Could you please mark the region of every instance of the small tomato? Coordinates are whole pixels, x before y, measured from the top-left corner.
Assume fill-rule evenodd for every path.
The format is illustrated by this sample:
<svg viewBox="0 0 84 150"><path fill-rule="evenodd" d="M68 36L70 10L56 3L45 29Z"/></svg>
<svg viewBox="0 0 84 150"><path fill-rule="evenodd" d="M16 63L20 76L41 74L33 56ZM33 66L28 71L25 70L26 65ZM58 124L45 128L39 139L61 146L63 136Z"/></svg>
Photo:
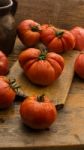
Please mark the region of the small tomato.
<svg viewBox="0 0 84 150"><path fill-rule="evenodd" d="M52 123L56 120L57 116L57 112L55 106L50 100L48 97L44 96L36 97L38 96L32 96L27 98L22 102L22 103L20 107L20 114L24 124L34 129L45 129L50 127Z"/></svg>
<svg viewBox="0 0 84 150"><path fill-rule="evenodd" d="M51 25L48 25L46 24L42 26L41 29L41 33L40 31L41 37L41 41L45 44L48 49L48 51L51 51L57 53L61 53L65 51L68 51L73 49L75 45L75 39L72 33L66 30L56 28Z"/></svg>
<svg viewBox="0 0 84 150"><path fill-rule="evenodd" d="M40 31L39 33L40 29L40 24L39 24L36 22L32 20L25 20L23 21L18 25L17 30L18 35L23 44L27 46L28 47L30 47L34 45L39 41L40 37Z"/></svg>

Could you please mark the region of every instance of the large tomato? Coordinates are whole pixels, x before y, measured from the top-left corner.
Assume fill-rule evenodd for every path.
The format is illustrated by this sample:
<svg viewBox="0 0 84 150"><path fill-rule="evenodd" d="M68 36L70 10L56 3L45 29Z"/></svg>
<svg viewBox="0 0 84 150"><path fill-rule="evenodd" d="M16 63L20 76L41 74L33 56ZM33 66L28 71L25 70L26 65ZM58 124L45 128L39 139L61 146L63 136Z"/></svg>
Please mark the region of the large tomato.
<svg viewBox="0 0 84 150"><path fill-rule="evenodd" d="M6 75L8 73L9 69L9 63L8 59L5 54L1 51L0 52L0 75Z"/></svg>
<svg viewBox="0 0 84 150"><path fill-rule="evenodd" d="M36 97L38 96L32 96L27 98L22 102L22 103L20 107L20 111L21 117L23 121L24 124L34 129L44 129L49 128L52 123L56 120L57 116L57 112L55 106L50 100L48 97L44 96Z"/></svg>
<svg viewBox="0 0 84 150"><path fill-rule="evenodd" d="M6 77L2 76L0 76L0 109L4 109L10 107L12 104L15 98L16 94L16 93L12 88L10 85L9 81Z"/></svg>
<svg viewBox="0 0 84 150"><path fill-rule="evenodd" d="M58 53L62 53L64 51L68 51L73 49L75 45L75 39L71 32L67 31L68 30L63 30L56 28L51 25L51 26L47 24L43 25L41 28L41 33L40 31L41 36L41 40L47 47L49 51L52 51Z"/></svg>
<svg viewBox="0 0 84 150"><path fill-rule="evenodd" d="M76 43L75 41L75 48L76 50L80 50L80 51L84 50L84 28L80 27L74 27L71 31L72 34L74 35Z"/></svg>
<svg viewBox="0 0 84 150"><path fill-rule="evenodd" d="M18 25L17 30L18 35L23 44L27 46L28 47L30 47L34 45L39 41L40 37L40 32L39 32L41 27L39 26L41 25L36 22L32 20L25 20L23 21Z"/></svg>
<svg viewBox="0 0 84 150"><path fill-rule="evenodd" d="M64 67L64 61L63 57L53 52L48 53L42 52L38 49L33 48L29 48L29 49L23 51L19 56L19 60L20 64L24 71L24 72L28 78L31 82L39 85L48 85L54 82L60 75L61 74Z"/></svg>
<svg viewBox="0 0 84 150"><path fill-rule="evenodd" d="M76 59L75 64L75 71L78 75L80 78L84 79L84 52L80 54L79 55Z"/></svg>

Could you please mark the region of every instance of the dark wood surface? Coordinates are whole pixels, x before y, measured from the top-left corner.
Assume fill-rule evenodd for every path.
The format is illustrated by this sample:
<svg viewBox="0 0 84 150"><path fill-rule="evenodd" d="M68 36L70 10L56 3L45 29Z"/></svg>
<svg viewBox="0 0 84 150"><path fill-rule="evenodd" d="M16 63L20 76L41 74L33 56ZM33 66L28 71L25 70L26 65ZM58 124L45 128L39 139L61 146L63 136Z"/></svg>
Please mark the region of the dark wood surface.
<svg viewBox="0 0 84 150"><path fill-rule="evenodd" d="M84 27L84 0L17 0L19 4L18 6L18 10L16 16L17 23L24 19L33 19L37 21L42 24L45 23L51 23L59 27L70 29L71 28L78 25Z"/></svg>
<svg viewBox="0 0 84 150"><path fill-rule="evenodd" d="M32 150L52 150L73 150L71 149L78 150L84 150L84 80L79 79L75 74L73 80L73 81L69 92L65 106L62 110L58 112L58 116L57 121L51 126L50 130L42 131L34 131L27 128L22 124L19 114L19 106L20 102L16 101L12 107L8 110L4 111L0 111L0 149L12 149L20 150L18 149L25 150L23 149ZM84 0L53 0L18 0L19 4L17 13L15 17L16 17L17 24L22 20L28 18L33 19L41 23L51 23L59 27L65 28L69 29L76 25L83 26L84 26ZM17 58L20 52L19 50L23 47L19 45L18 45L9 58L10 58L11 66Z"/></svg>

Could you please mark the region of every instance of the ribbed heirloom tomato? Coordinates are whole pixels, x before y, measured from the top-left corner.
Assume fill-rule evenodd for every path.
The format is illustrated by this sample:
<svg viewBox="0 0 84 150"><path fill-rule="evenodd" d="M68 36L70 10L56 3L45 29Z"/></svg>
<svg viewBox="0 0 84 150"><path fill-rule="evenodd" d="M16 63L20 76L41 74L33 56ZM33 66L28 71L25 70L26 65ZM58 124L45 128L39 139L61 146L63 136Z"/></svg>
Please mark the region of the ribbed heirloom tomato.
<svg viewBox="0 0 84 150"><path fill-rule="evenodd" d="M75 39L71 32L69 32L69 31L56 28L51 25L46 24L42 26L41 29L41 33L40 31L41 36L41 38L40 36L42 42L46 45L49 51L52 51L57 53L61 53L65 51L68 51L73 49L75 45Z"/></svg>
<svg viewBox="0 0 84 150"><path fill-rule="evenodd" d="M19 37L23 44L27 46L28 47L30 47L34 45L39 41L40 37L40 33L39 32L41 27L39 26L41 25L36 22L32 20L24 20L20 23L19 24L17 28L17 32Z"/></svg>
<svg viewBox="0 0 84 150"><path fill-rule="evenodd" d="M26 98L22 103L20 107L20 114L24 124L34 129L45 129L50 127L52 123L56 120L57 116L57 112L55 106L50 100L47 96L41 96L39 97L35 96L31 96L27 98Z"/></svg>
<svg viewBox="0 0 84 150"><path fill-rule="evenodd" d="M76 26L77 27L74 27L71 31L71 32L75 38L75 42L76 40L75 44L75 48L76 50L80 50L80 51L84 50L84 28Z"/></svg>
<svg viewBox="0 0 84 150"><path fill-rule="evenodd" d="M83 52L80 54L79 55L76 59L75 64L75 71L80 78L84 79L84 52Z"/></svg>
<svg viewBox="0 0 84 150"><path fill-rule="evenodd" d="M18 60L19 58L19 62L24 71L24 72L28 78L31 82L37 84L37 85L41 85L43 86L48 85L54 82L61 74L64 67L64 61L63 57L53 52L48 53L42 52L38 49L32 48L28 48L30 49L25 50L22 52L20 54Z"/></svg>
<svg viewBox="0 0 84 150"><path fill-rule="evenodd" d="M8 73L9 69L9 63L8 59L5 54L1 51L0 52L0 75L6 75Z"/></svg>
<svg viewBox="0 0 84 150"><path fill-rule="evenodd" d="M15 98L16 94L16 93L12 88L10 85L9 80L4 76L0 76L0 109L4 109L10 107L12 104Z"/></svg>

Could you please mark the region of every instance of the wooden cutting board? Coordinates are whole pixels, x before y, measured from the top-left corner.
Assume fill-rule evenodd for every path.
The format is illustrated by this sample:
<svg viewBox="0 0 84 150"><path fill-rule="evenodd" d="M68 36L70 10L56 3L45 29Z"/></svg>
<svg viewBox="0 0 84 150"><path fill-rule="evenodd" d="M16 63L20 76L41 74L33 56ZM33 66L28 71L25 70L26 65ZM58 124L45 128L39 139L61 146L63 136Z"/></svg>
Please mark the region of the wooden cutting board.
<svg viewBox="0 0 84 150"><path fill-rule="evenodd" d="M46 95L52 100L57 107L58 109L62 108L66 101L67 96L71 85L74 73L74 63L76 58L78 54L78 51L73 50L73 51L65 53L62 55L65 61L65 66L63 71L61 75L52 85L45 87L43 87L37 86L31 83L25 76L22 69L21 68L18 61L16 62L10 70L10 72L8 76L11 79L15 78L17 82L21 87L20 92L23 92L26 96L37 95L45 94ZM17 42L15 48L17 49L17 47L20 47L21 49L21 46L16 46L19 44Z"/></svg>

